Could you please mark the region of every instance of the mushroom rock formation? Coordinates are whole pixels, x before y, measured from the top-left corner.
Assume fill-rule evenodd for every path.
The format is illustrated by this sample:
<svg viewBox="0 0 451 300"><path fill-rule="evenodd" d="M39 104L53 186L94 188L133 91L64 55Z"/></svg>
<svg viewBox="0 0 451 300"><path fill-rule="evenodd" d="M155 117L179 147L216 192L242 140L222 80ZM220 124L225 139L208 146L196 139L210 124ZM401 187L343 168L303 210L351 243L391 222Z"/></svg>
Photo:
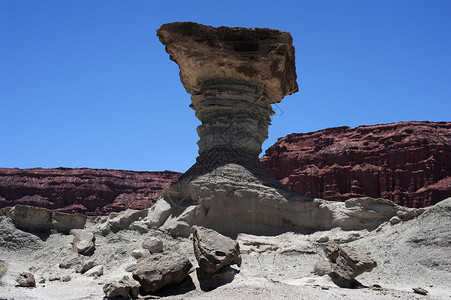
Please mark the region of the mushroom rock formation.
<svg viewBox="0 0 451 300"><path fill-rule="evenodd" d="M180 67L180 78L187 92L191 94L192 107L196 112L196 116L202 123L197 130L200 138L198 142L199 154L195 164L174 183L163 192L160 205L171 204L171 213L161 228L177 235L189 235L194 224L213 229L223 234L233 235L239 232L258 234L273 234L291 230L301 231L326 230L336 226L348 229L376 227L402 210L389 201L362 199L367 205L347 205L343 203L330 203L324 200L305 197L289 190L267 172L258 159L262 144L267 137L272 111L271 104L280 102L284 96L297 92L294 49L290 33L269 29L256 29L222 27L216 28L189 22L178 22L162 25L157 34L170 56ZM370 224L365 218L367 211L383 205L384 214L372 216Z"/></svg>
<svg viewBox="0 0 451 300"><path fill-rule="evenodd" d="M270 228L280 228L286 225L310 223L301 221L303 214L321 214L321 210L316 209L319 203L289 191L267 172L258 159L262 144L267 139L270 116L274 114L270 104L279 103L284 96L297 92L294 49L290 33L277 30L221 27L217 28L189 22L178 22L162 25L157 34L170 56L180 67L180 78L187 92L191 94L192 107L196 112L196 116L202 123L197 130L200 138L198 142L199 155L194 165L163 193L163 198L173 206L183 211L190 205L196 206L189 217L185 216L187 222L206 226L222 232L235 232L239 229L252 232L266 231ZM295 208L289 204L290 200L303 204ZM295 221L286 215L292 214ZM317 218L325 221L329 218ZM281 214L280 210L287 212Z"/></svg>

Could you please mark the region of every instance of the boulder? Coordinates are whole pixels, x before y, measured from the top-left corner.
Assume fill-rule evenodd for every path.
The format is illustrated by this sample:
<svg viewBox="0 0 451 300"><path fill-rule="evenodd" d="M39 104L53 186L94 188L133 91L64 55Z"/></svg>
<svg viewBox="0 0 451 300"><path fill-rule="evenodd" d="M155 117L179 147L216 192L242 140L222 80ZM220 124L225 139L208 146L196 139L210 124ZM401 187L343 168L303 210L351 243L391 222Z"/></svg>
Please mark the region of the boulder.
<svg viewBox="0 0 451 300"><path fill-rule="evenodd" d="M147 249L150 253L154 253L163 252L163 242L155 238L151 237L150 238L146 238L142 243L142 247L145 249Z"/></svg>
<svg viewBox="0 0 451 300"><path fill-rule="evenodd" d="M15 205L15 207L10 211L10 215L13 222L16 227L23 230L35 232L47 232L51 229L52 225L52 211L42 208L35 207L24 205Z"/></svg>
<svg viewBox="0 0 451 300"><path fill-rule="evenodd" d="M172 209L171 205L163 199L161 197L155 204L155 205L150 208L147 216L144 220L149 228L157 228L164 224L164 223L167 219L171 213Z"/></svg>
<svg viewBox="0 0 451 300"><path fill-rule="evenodd" d="M146 249L136 249L131 252L131 256L136 259L139 259L143 257L149 256L151 253Z"/></svg>
<svg viewBox="0 0 451 300"><path fill-rule="evenodd" d="M127 276L124 276L122 279L115 281L110 282L104 285L103 290L107 298L121 297L125 299L131 298L133 299L138 297L139 291L139 284L135 281Z"/></svg>
<svg viewBox="0 0 451 300"><path fill-rule="evenodd" d="M133 278L139 282L142 288L145 293L154 292L166 286L179 283L187 277L192 265L191 263L187 258L176 253L156 253L149 256L141 258L137 262L136 268L133 272Z"/></svg>
<svg viewBox="0 0 451 300"><path fill-rule="evenodd" d="M241 266L241 257L238 242L213 230L198 226L194 226L193 238L194 252L200 268L207 273L214 273L226 266L234 264Z"/></svg>
<svg viewBox="0 0 451 300"><path fill-rule="evenodd" d="M20 275L16 278L16 282L17 282L19 286L26 287L36 287L36 284L35 279L33 274L27 272L23 272L19 274Z"/></svg>
<svg viewBox="0 0 451 300"><path fill-rule="evenodd" d="M363 273L372 271L377 265L376 261L375 261L365 253L360 250L353 247L341 245L334 243L328 245L323 249L331 265L333 273L337 275L340 282L344 285L353 285L354 278Z"/></svg>
<svg viewBox="0 0 451 300"><path fill-rule="evenodd" d="M93 233L89 231L85 230L71 230L71 234L75 235L74 236L73 243L73 251L76 253L88 256L93 254L95 250L95 237Z"/></svg>
<svg viewBox="0 0 451 300"><path fill-rule="evenodd" d="M148 209L142 210L127 209L127 210L121 212L116 216L109 221L110 225L111 226L113 231L118 230L125 229L129 227L131 223L141 220L146 217L148 213Z"/></svg>

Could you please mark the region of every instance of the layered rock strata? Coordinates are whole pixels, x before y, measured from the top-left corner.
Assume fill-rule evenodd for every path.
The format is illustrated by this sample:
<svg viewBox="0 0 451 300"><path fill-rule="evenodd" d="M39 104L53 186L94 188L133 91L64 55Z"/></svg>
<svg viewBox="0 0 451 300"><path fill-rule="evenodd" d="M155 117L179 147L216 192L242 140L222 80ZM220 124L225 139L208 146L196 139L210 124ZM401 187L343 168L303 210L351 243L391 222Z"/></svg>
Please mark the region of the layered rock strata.
<svg viewBox="0 0 451 300"><path fill-rule="evenodd" d="M128 208L139 209L149 208L154 204L165 188L179 177L180 173L168 171L160 172L142 172L80 168L76 169L63 168L53 169L14 169L0 168L0 208L17 204L37 206L57 211L69 213L81 213L89 215L105 215L111 212L118 212Z"/></svg>
<svg viewBox="0 0 451 300"><path fill-rule="evenodd" d="M343 201L352 197L366 196L389 199L400 205L412 207L424 207L432 205L451 196L451 122L400 122L390 124L367 126L360 126L356 128L342 127L332 128L304 134L291 134L280 139L267 150L261 161L268 171L290 189L303 195L336 201Z"/></svg>

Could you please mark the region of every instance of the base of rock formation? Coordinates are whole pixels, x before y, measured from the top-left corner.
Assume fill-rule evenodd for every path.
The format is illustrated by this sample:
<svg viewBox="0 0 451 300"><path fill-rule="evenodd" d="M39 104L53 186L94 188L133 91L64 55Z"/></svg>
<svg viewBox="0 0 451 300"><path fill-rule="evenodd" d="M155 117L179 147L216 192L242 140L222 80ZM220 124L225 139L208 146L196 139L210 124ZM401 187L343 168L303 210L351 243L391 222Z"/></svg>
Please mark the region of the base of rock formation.
<svg viewBox="0 0 451 300"><path fill-rule="evenodd" d="M160 297L164 299L241 299L245 298L324 299L408 299L418 297L413 288L426 290L429 299L449 299L451 275L449 271L451 246L448 242L451 238L449 228L451 224L451 198L426 209L421 214L395 224L383 222L376 229L344 230L338 227L306 234L291 232L263 236L239 233L236 239L240 246L242 262L240 267L234 265L224 273L216 274L218 278L208 278L208 289L204 278L197 273L199 267L194 253L192 240L173 236L162 229L150 226L150 210L140 213L125 212L107 217L88 217L84 230L92 232L96 238L96 249L91 257L72 253L72 235L53 231L43 240L38 234L16 228L11 218L10 209L2 210L0 217L0 265L5 266L6 271L0 279L0 294L3 299L102 299L106 293L113 295L130 295L136 292L136 282L131 279L137 260L131 256L132 251L141 247L143 241L149 238L155 238L163 242L165 251L179 254L189 259L193 266L186 279L182 282L145 297ZM331 242L356 248L371 256L378 264L371 272L361 274L357 278L361 285L360 289L345 289L337 286L327 272L320 276L313 273L318 261L324 260L323 247ZM347 209L360 207L354 210L364 220L370 221L377 215L384 213L384 209L362 209L379 202L379 208L388 207L380 204L381 200L366 198L349 200ZM36 283L34 288L17 286L16 278L25 271L34 276ZM93 277L77 272L80 266L89 264L103 269ZM112 225L122 221L124 225L126 218L128 226L119 227ZM60 267L62 261L72 261L64 268Z"/></svg>
<svg viewBox="0 0 451 300"><path fill-rule="evenodd" d="M364 198L339 203L313 198L303 197L288 190L264 170L257 159L254 164L250 166L251 159L238 164L232 163L219 164L204 170L198 167L198 163L165 191L161 199L157 202L157 206L170 207L170 214L164 222L163 228L170 231L175 235L188 236L191 232L191 226L198 225L213 229L223 234L234 236L238 233L265 234L278 234L289 231L301 232L306 233L321 230L329 230L336 227L340 227L345 230L359 230L365 228L372 229L396 216L406 219L421 213L422 209L411 209L399 206L388 200Z"/></svg>

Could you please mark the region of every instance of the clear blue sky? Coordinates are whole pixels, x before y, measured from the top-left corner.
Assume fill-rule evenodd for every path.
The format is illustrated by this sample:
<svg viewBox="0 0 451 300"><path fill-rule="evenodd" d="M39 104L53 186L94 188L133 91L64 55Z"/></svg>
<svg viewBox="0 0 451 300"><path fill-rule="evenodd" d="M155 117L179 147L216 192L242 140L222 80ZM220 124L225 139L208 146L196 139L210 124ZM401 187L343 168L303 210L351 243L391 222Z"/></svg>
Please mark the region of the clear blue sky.
<svg viewBox="0 0 451 300"><path fill-rule="evenodd" d="M81 167L138 170L171 170L183 172L194 163L198 151L196 127L200 124L189 107L190 95L186 93L179 79L177 65L171 61L156 36L156 30L164 23L178 21L192 21L214 26L266 27L288 31L293 35L296 52L296 63L300 92L287 97L274 108L276 112L269 130L269 139L263 144L263 152L280 137L295 132L308 132L335 126L355 126L414 120L451 121L451 1L428 0L314 1L103 1L88 0L44 1L0 0L0 167Z"/></svg>

